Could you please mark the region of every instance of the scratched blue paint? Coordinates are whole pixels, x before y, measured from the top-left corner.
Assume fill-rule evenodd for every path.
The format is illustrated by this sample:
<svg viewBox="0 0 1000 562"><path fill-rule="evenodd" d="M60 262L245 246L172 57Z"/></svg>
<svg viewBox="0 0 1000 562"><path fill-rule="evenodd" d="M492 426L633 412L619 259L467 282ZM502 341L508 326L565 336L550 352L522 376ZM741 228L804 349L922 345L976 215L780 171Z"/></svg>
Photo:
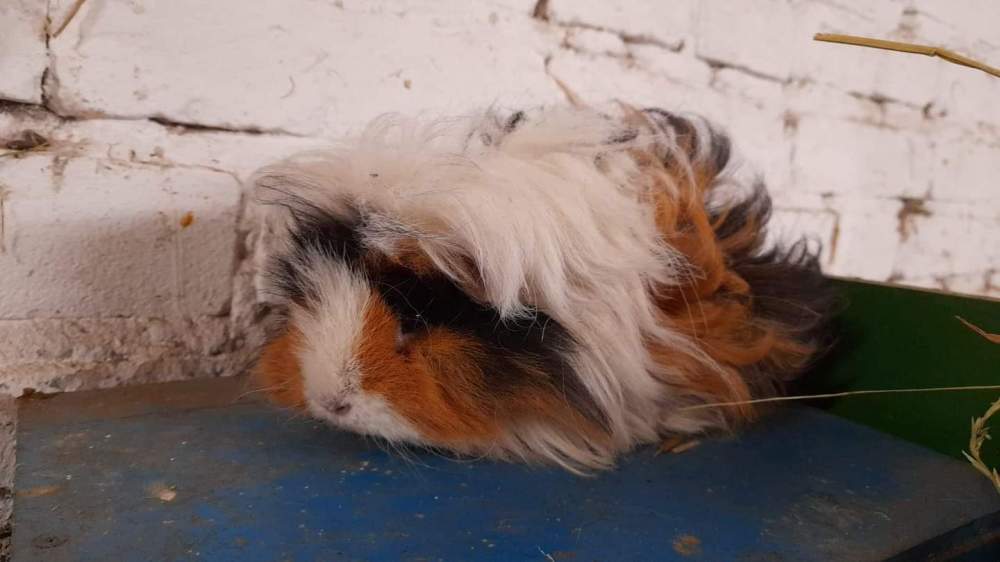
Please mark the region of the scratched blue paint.
<svg viewBox="0 0 1000 562"><path fill-rule="evenodd" d="M684 454L655 456L647 448L627 457L617 471L582 479L557 470L484 462L457 462L431 453L411 451L409 460L382 451L375 443L303 420L290 420L261 405L244 404L195 411L158 413L114 420L86 421L20 433L17 489L58 485L56 494L16 498L15 560L341 560L610 560L872 560L886 557L1000 507L988 483L959 462L815 410L792 408L736 438L708 442ZM157 484L175 487L176 497L168 503L154 497ZM39 540L47 536L65 540L56 547Z"/></svg>

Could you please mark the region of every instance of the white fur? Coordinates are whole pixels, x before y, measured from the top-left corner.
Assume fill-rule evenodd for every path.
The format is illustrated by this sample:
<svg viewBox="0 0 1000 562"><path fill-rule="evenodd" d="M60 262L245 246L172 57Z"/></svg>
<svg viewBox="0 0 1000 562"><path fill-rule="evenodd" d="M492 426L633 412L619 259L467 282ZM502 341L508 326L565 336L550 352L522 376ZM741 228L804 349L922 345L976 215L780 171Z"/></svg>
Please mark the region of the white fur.
<svg viewBox="0 0 1000 562"><path fill-rule="evenodd" d="M303 380L306 406L310 413L339 427L361 433L378 436L394 441L420 442L418 432L402 417L393 411L385 400L378 396L363 391L360 384L363 376L355 359L362 331L366 307L372 292L363 280L342 264L320 259L311 259L309 267L302 270L309 272L309 281L317 294L316 301L307 307L292 306L292 320L302 333L304 340L298 354ZM348 414L334 414L329 404L350 403Z"/></svg>
<svg viewBox="0 0 1000 562"><path fill-rule="evenodd" d="M699 401L662 384L674 375L651 361L646 344L651 340L707 358L693 342L662 324L648 290L652 286L677 284L693 273L680 256L664 243L654 223L653 210L646 198L648 188L627 149L640 147L686 159L669 132L645 131L629 143L607 143L622 132L621 122L588 110L548 109L530 115L509 135L493 112L425 124L395 116L384 117L336 150L306 154L264 171L257 177L264 199L275 197L267 188L276 185L329 208L341 208L345 196L373 218L367 222L366 245L390 251L400 237L415 237L439 269L512 320L536 306L568 329L582 345L571 359L586 386L610 418L613 442L607 447L584 442L581 436L538 425L511 426L509 434L486 449L464 452L528 460L546 459L574 470L607 466L617 453L668 431L694 432L723 423L712 410L677 414L677 407ZM316 332L304 327L314 349L308 373L322 364L349 370L350 353L343 334L357 329L363 290L343 272L335 272L329 298L351 302L315 323ZM350 383L309 381L315 392L340 391L329 386ZM697 159L708 153L708 145L698 147ZM467 270L468 258L478 265L479 271Z"/></svg>

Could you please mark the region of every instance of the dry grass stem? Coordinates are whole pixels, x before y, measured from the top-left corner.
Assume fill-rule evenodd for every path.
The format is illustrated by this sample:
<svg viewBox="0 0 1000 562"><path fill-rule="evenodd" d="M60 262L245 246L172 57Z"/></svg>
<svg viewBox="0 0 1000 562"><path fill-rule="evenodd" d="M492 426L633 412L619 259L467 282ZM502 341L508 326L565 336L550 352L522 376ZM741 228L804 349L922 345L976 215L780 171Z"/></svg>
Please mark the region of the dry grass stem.
<svg viewBox="0 0 1000 562"><path fill-rule="evenodd" d="M981 450L984 443L991 438L988 427L986 424L989 419L1000 410L1000 398L990 406L983 416L972 420L971 427L971 432L969 444L969 452L963 451L963 454L973 467L991 481L998 493L1000 493L1000 473L994 468L992 469L985 464L981 457Z"/></svg>
<svg viewBox="0 0 1000 562"><path fill-rule="evenodd" d="M888 389L860 390L808 395L786 396L781 396L748 400L741 401L710 403L702 404L681 408L682 411L757 404L835 398L862 395L870 395L912 393L941 392L977 391L990 390L1000 390L1000 385L972 385L971 386L937 387Z"/></svg>
<svg viewBox="0 0 1000 562"><path fill-rule="evenodd" d="M969 322L960 316L954 317L961 322L967 327L989 341L993 343L1000 343L1000 334L995 334L987 332L981 328Z"/></svg>
<svg viewBox="0 0 1000 562"><path fill-rule="evenodd" d="M894 51L912 53L941 58L952 63L976 69L1000 78L1000 70L965 56L946 49L924 45L839 34L818 33L814 36L814 40L875 48Z"/></svg>

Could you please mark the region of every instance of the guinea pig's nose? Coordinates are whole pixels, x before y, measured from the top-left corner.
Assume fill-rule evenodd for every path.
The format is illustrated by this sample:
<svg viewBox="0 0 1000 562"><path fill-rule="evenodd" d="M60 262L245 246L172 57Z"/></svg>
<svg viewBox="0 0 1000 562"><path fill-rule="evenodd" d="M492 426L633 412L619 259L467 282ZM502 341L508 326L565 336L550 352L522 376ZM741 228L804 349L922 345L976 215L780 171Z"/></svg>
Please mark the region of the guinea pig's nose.
<svg viewBox="0 0 1000 562"><path fill-rule="evenodd" d="M325 407L330 413L340 416L346 415L351 409L351 404L345 400L337 399L328 399L323 402Z"/></svg>

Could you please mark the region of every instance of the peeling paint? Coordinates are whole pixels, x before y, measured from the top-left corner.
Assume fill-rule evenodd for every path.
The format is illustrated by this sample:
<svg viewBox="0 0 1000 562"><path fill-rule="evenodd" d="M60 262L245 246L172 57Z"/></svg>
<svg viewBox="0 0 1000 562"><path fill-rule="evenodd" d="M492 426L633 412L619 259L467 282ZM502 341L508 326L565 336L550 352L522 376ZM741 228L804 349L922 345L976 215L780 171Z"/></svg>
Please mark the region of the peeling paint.
<svg viewBox="0 0 1000 562"><path fill-rule="evenodd" d="M827 263L829 265L834 263L836 258L841 232L841 218L840 213L832 210L828 211L831 213L834 219L829 245Z"/></svg>
<svg viewBox="0 0 1000 562"><path fill-rule="evenodd" d="M537 1L532 10L532 18L542 21L549 22L549 0L537 0Z"/></svg>
<svg viewBox="0 0 1000 562"><path fill-rule="evenodd" d="M897 214L897 231L902 241L907 240L915 227L915 219L918 217L928 217L932 216L932 212L926 207L926 201L922 198L899 197L901 205Z"/></svg>
<svg viewBox="0 0 1000 562"><path fill-rule="evenodd" d="M41 150L48 146L48 139L32 129L27 129L21 132L19 136L7 142L5 148L15 151Z"/></svg>

